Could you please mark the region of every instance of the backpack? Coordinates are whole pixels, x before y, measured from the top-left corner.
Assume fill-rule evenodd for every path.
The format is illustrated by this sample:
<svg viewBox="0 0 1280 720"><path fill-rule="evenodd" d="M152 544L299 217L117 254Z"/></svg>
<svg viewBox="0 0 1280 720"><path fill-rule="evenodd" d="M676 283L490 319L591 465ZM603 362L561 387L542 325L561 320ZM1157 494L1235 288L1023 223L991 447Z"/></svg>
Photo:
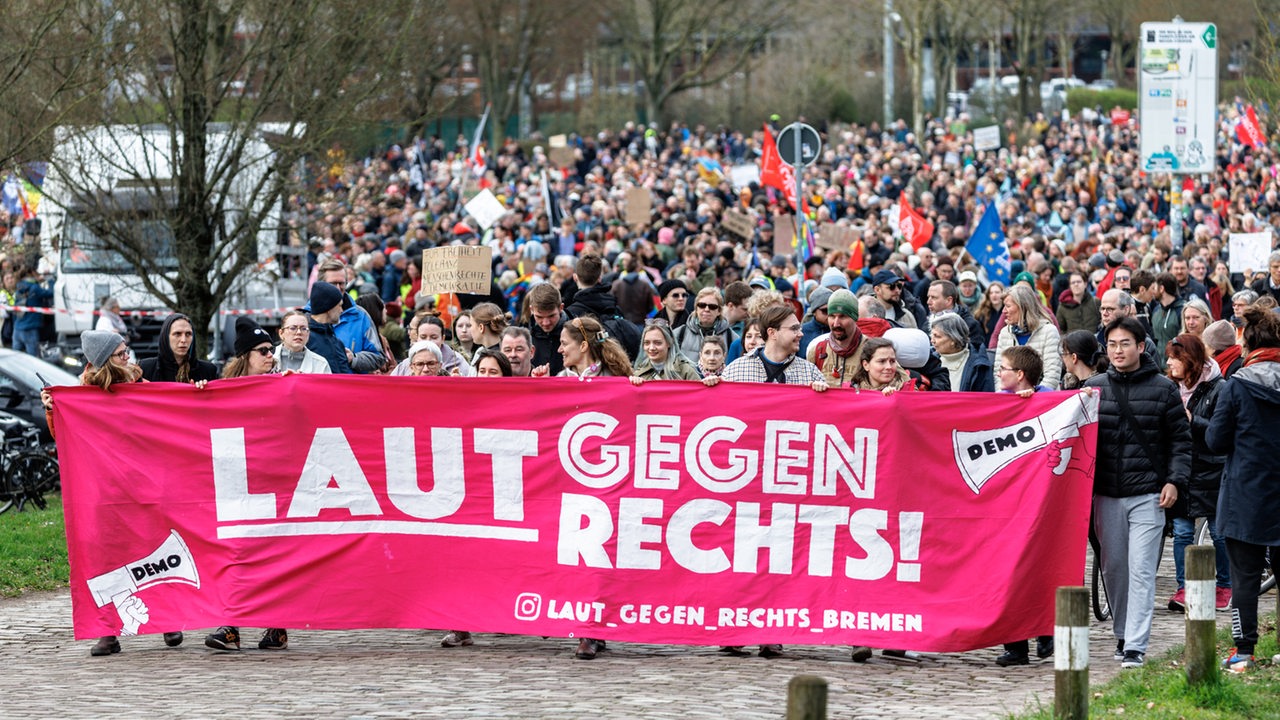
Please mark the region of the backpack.
<svg viewBox="0 0 1280 720"><path fill-rule="evenodd" d="M640 354L641 334L637 326L618 313L607 317L597 317L601 324L611 337L619 343L627 354L628 358L633 360Z"/></svg>

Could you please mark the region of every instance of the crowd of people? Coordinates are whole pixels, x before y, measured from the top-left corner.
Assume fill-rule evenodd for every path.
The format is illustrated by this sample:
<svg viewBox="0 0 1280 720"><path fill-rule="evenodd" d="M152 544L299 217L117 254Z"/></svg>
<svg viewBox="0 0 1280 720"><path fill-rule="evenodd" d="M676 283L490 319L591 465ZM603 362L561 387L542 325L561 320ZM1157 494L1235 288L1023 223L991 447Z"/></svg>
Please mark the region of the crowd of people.
<svg viewBox="0 0 1280 720"><path fill-rule="evenodd" d="M1280 227L1280 197L1273 152L1236 145L1225 113L1216 170L1182 189L1180 231L1172 231L1168 178L1140 171L1136 129L1105 121L1038 119L1004 131L1005 149L976 152L966 122L931 122L921 138L900 123L891 127L826 127L822 158L803 172L803 196L815 222L848 226L858 239L848 248L779 241L792 219L785 194L755 182L738 186L718 170L758 155L764 134L674 126L666 133L629 125L618 132L571 138L573 162L556 167L542 149L509 141L490 155L483 176L467 163L467 148L432 138L326 171L312 196L295 198L289 212L299 240L308 244L309 304L284 318L278 347L249 319L237 324L236 352L223 377L274 371L469 377L626 376L635 384L664 380L796 383L822 391L1015 393L1091 388L1102 397L1092 525L1112 606L1118 659L1124 668L1143 665L1150 631L1161 536L1172 523L1178 589L1166 606L1184 607L1183 554L1198 518L1209 518L1218 555L1218 609L1232 609L1236 646L1223 666L1241 673L1253 667L1259 575L1280 561L1280 477L1266 462L1277 441L1267 430L1280 410L1280 251L1269 256L1267 268L1230 268L1229 235ZM422 251L454 243L491 247L494 279L488 295L455 294L422 287ZM167 322L158 359L136 374L152 381L208 381L213 373L174 340L185 319ZM966 240L991 200L1010 250L1009 283L999 281L966 250ZM487 229L459 209L478 180L508 211ZM935 233L923 243L906 241L895 218L906 203L932 221ZM624 203L632 188L648 189L651 211L640 219ZM723 222L731 208L752 218L750 237L730 232ZM1001 666L1029 664L1029 643L1007 644ZM208 638L212 647L238 647L238 630L228 625ZM472 643L470 633L454 629L441 641L447 648ZM583 638L576 657L594 658L605 643ZM262 647L286 647L285 631L272 629ZM1035 649L1042 658L1053 653L1052 639L1044 636ZM765 644L762 656L782 655L783 647ZM869 658L870 648L854 648L854 660Z"/></svg>

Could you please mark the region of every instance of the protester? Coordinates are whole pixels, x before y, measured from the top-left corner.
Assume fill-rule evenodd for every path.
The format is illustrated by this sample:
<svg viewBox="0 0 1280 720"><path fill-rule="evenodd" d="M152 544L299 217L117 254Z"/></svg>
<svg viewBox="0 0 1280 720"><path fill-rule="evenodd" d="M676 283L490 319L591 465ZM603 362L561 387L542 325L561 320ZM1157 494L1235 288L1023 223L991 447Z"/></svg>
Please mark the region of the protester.
<svg viewBox="0 0 1280 720"><path fill-rule="evenodd" d="M97 387L111 393L114 385L141 381L142 371L138 366L130 364L130 353L123 336L115 332L94 330L81 333L81 347L87 363L80 377L81 385ZM121 652L122 648L117 636L101 636L90 649L91 656L105 656ZM45 411L47 427L53 432L54 424L52 420L53 400L48 387L41 390L41 400ZM180 646L184 639L181 631L163 632L163 641L167 647ZM125 602L137 608L141 602L131 597Z"/></svg>
<svg viewBox="0 0 1280 720"><path fill-rule="evenodd" d="M339 260L329 260L319 266L319 281L327 283L339 290L341 310L336 321L330 323L332 334L343 348L351 351L351 359L347 362L348 371L342 371L326 356L334 372L347 372L361 374L375 373L386 368L387 360L377 328L367 311L356 304L348 292L348 268ZM313 317L318 313L311 307L311 313Z"/></svg>
<svg viewBox="0 0 1280 720"><path fill-rule="evenodd" d="M193 383L216 379L219 373L213 363L193 357L194 339L192 324L186 315L174 314L167 317L163 324L159 336L157 357L141 361L142 379L151 382L172 382Z"/></svg>
<svg viewBox="0 0 1280 720"><path fill-rule="evenodd" d="M704 385L713 386L722 381L775 383L794 385L807 385L817 392L827 391L828 387L817 367L803 358L797 357L803 326L788 305L772 305L760 313L759 324L765 335L765 343L729 364L720 376L709 376L704 379ZM768 659L783 656L783 647L779 644L762 644L759 649L759 655ZM721 646L720 651L735 656L748 655L743 646Z"/></svg>
<svg viewBox="0 0 1280 720"><path fill-rule="evenodd" d="M1000 331L995 354L999 358L1008 347L1027 345L1037 351L1044 362L1043 384L1052 389L1060 387L1061 371L1059 350L1060 336L1058 330L1047 318L1033 290L1026 287L1014 286L1004 298L1004 315L1006 323ZM998 383L999 377L993 379Z"/></svg>
<svg viewBox="0 0 1280 720"><path fill-rule="evenodd" d="M281 342L275 349L275 364L283 373L318 374L328 374L332 372L326 359L307 348L310 331L310 323L306 313L299 310L293 310L286 313L281 319L281 324L278 332Z"/></svg>
<svg viewBox="0 0 1280 720"><path fill-rule="evenodd" d="M631 378L632 384L639 385L648 380L702 380L696 366L677 347L675 338L664 320L647 322L642 337L642 353L633 367ZM701 357L701 348L694 356ZM707 337L718 337L723 344L723 338L717 335Z"/></svg>
<svg viewBox="0 0 1280 720"><path fill-rule="evenodd" d="M1232 584L1232 633L1236 646L1222 664L1230 672L1246 672L1254 668L1253 656L1258 638L1258 596L1264 564L1269 561L1273 575L1280 575L1280 471L1275 460L1280 457L1280 394L1280 317L1275 313L1252 305L1244 310L1244 365L1220 391L1215 413L1204 435L1207 450L1225 455L1225 467L1218 499L1216 529L1226 542ZM1280 259L1273 254L1273 273ZM1272 661L1280 664L1280 653Z"/></svg>
<svg viewBox="0 0 1280 720"><path fill-rule="evenodd" d="M1224 379L1230 379L1243 365L1242 348L1237 342L1236 330L1230 321L1220 320L1209 325L1206 329L1202 338L1214 361L1218 366Z"/></svg>
<svg viewBox="0 0 1280 720"><path fill-rule="evenodd" d="M1155 597L1155 578L1166 511L1186 488L1191 459L1191 440L1187 416L1176 387L1141 350L1147 332L1138 320L1129 317L1117 319L1106 328L1106 346L1110 365L1107 372L1091 378L1084 386L1101 389L1093 508L1094 522L1100 544L1102 570L1112 610L1113 630L1123 668L1142 667L1147 651Z"/></svg>
<svg viewBox="0 0 1280 720"><path fill-rule="evenodd" d="M722 316L723 305L719 290L714 287L707 287L698 292L695 299L694 310L684 326L674 329L674 337L678 349L687 358L698 358L704 338L714 335L722 337L727 345L731 345L735 338L728 321Z"/></svg>
<svg viewBox="0 0 1280 720"><path fill-rule="evenodd" d="M495 352L487 348L481 348L478 352L481 356L476 365L476 377L513 377L514 373L512 365L505 354L501 352ZM453 646L446 644L442 640L442 645L448 647ZM516 328L508 328L509 331Z"/></svg>
<svg viewBox="0 0 1280 720"><path fill-rule="evenodd" d="M532 365L536 367L547 366L550 376L558 376L563 369L563 357L558 351L562 329L569 318L564 311L560 293L551 283L542 283L532 288L527 295L525 304L528 316L525 320L525 325L530 331L533 349Z"/></svg>
<svg viewBox="0 0 1280 720"><path fill-rule="evenodd" d="M994 391L993 372L984 347L976 348L971 345L968 325L958 313L945 313L931 321L930 339L941 360L943 366L949 374L951 391L976 392L990 392Z"/></svg>
<svg viewBox="0 0 1280 720"><path fill-rule="evenodd" d="M308 332L307 348L325 360L333 374L352 374L351 363L355 358L353 351L343 345L336 335L335 326L339 321L344 311L342 305L343 293L335 286L327 282L319 281L312 285L308 307Z"/></svg>
<svg viewBox="0 0 1280 720"><path fill-rule="evenodd" d="M42 273L34 266L25 266L19 272L20 280L16 287L14 303L20 307L49 308L53 298L52 278L44 278ZM13 332L13 349L39 358L40 333L44 323L45 315L35 310L18 310Z"/></svg>
<svg viewBox="0 0 1280 720"><path fill-rule="evenodd" d="M1205 431L1212 417L1223 381L1219 367L1208 358L1206 349L1197 336L1191 333L1185 333L1172 340L1166 348L1167 376L1176 383L1190 420L1192 443L1191 467L1187 490L1168 513L1173 523L1173 552L1177 590L1168 602L1169 610L1182 611L1185 607L1185 548L1194 542L1195 519L1204 518L1210 525L1210 532L1216 552L1217 587L1216 608L1223 611L1229 606L1231 592L1225 544L1213 526L1224 461L1221 456L1208 450L1204 441Z"/></svg>
<svg viewBox="0 0 1280 720"><path fill-rule="evenodd" d="M562 333L559 350L564 359L564 369L560 376L584 379L599 376L629 377L632 373L632 366L620 344L607 333L598 321L590 317L578 317L566 324Z"/></svg>
<svg viewBox="0 0 1280 720"><path fill-rule="evenodd" d="M441 347L429 340L419 340L408 351L406 361L410 377L439 377L448 375L448 371L444 370Z"/></svg>
<svg viewBox="0 0 1280 720"><path fill-rule="evenodd" d="M464 363L470 364L473 355L477 348L473 338L474 323L470 310L462 310L453 320L451 331L450 347L461 357Z"/></svg>
<svg viewBox="0 0 1280 720"><path fill-rule="evenodd" d="M268 374L275 370L275 360L270 335L249 317L236 317L235 329L234 354L223 370L222 378L235 378ZM238 626L221 626L205 638L205 646L217 650L240 650L241 638ZM282 628L266 628L257 646L262 650L283 650L288 648L288 632Z"/></svg>
<svg viewBox="0 0 1280 720"><path fill-rule="evenodd" d="M910 374L898 364L896 351L893 342L887 338L870 338L863 342L858 358L858 367L851 379L851 385L856 388L881 392L887 396L901 390L910 391L917 389L915 379L911 378Z"/></svg>
<svg viewBox="0 0 1280 720"><path fill-rule="evenodd" d="M1057 322L1059 330L1063 334L1076 330L1094 331L1102 320L1098 302L1089 291L1087 280L1083 273L1074 272L1069 274L1069 287L1058 296Z"/></svg>
<svg viewBox="0 0 1280 720"><path fill-rule="evenodd" d="M515 377L546 376L549 372L549 365L534 367L533 362L532 336L529 330L522 327L510 326L503 331L501 341L499 345L499 352L507 361Z"/></svg>
<svg viewBox="0 0 1280 720"><path fill-rule="evenodd" d="M720 375L725 366L726 349L723 338L716 336L711 336L706 338L699 356L699 361L697 367L699 374L703 377Z"/></svg>
<svg viewBox="0 0 1280 720"><path fill-rule="evenodd" d="M1086 381L1098 374L1105 371L1108 365L1106 354L1092 333L1084 330L1075 330L1063 337L1061 347L1062 363L1065 371L1062 388L1066 390L1076 389L1083 386Z"/></svg>
<svg viewBox="0 0 1280 720"><path fill-rule="evenodd" d="M828 334L817 336L806 351L806 359L821 369L826 384L836 387L851 385L851 379L857 369L857 356L865 337L857 325L859 314L857 300L848 289L840 289L830 294L827 305Z"/></svg>

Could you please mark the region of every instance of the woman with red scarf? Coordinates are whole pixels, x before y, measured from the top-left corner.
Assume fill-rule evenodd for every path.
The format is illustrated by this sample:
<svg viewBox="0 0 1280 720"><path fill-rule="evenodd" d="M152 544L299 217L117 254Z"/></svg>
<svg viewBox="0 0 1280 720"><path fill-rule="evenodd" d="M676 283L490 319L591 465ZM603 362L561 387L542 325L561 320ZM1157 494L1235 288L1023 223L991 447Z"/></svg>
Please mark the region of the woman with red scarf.
<svg viewBox="0 0 1280 720"><path fill-rule="evenodd" d="M1202 339L1213 360L1217 364L1224 379L1228 379L1234 375L1243 364L1242 353L1243 349L1237 342L1236 330L1231 322L1223 320L1211 323L1205 330Z"/></svg>

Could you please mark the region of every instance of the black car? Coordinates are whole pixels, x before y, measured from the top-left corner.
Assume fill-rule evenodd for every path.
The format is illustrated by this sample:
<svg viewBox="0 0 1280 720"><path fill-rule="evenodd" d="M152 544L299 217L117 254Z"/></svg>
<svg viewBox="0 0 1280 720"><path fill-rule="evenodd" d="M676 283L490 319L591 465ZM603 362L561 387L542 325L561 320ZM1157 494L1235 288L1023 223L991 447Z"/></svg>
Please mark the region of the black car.
<svg viewBox="0 0 1280 720"><path fill-rule="evenodd" d="M45 382L55 386L72 386L80 384L78 377L55 365L33 356L8 349L0 349L0 410L32 423L40 429L41 443L47 443L53 441L39 396Z"/></svg>

